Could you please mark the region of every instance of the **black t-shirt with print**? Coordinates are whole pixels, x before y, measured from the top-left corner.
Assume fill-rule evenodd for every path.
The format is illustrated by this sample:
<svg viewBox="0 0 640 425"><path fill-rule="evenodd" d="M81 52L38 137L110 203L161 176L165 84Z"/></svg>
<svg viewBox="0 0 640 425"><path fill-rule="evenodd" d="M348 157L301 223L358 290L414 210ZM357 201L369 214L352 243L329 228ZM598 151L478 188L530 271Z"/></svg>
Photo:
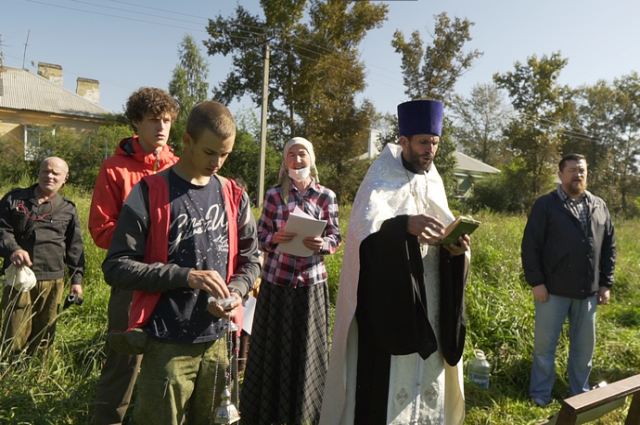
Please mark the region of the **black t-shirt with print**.
<svg viewBox="0 0 640 425"><path fill-rule="evenodd" d="M196 186L178 176L175 172L170 171L168 178L169 182L170 220L168 255L168 262L198 270L216 270L226 282L229 249L227 216L220 181L216 178L212 177L206 186ZM181 288L163 293L145 330L152 336L167 341L179 343L197 343L215 340L224 335L226 320L221 321L206 310L211 295L204 291L187 288Z"/></svg>

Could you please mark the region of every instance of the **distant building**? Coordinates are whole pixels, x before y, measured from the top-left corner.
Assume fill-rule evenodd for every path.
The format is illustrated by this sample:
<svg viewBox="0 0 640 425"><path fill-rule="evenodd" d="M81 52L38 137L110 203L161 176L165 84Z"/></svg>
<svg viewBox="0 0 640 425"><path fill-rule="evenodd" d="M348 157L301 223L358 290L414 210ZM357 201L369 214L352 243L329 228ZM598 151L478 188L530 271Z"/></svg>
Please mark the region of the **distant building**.
<svg viewBox="0 0 640 425"><path fill-rule="evenodd" d="M499 173L502 171L483 162L473 158L461 152L455 151L454 156L456 157L457 163L454 173L458 181L458 190L457 197L464 197L473 186L473 181L476 179L480 179L492 174Z"/></svg>
<svg viewBox="0 0 640 425"><path fill-rule="evenodd" d="M361 159L367 159L371 160L375 158L379 153L378 147L380 142L380 138L382 134L381 130L377 130L371 129L368 140L368 151L364 154L359 157Z"/></svg>
<svg viewBox="0 0 640 425"><path fill-rule="evenodd" d="M99 106L100 91L98 81L81 77L77 78L76 94L63 88L62 66L39 62L37 75L25 69L0 66L0 140L20 140L24 145L25 159L30 159L32 150L39 148L39 136L42 128L56 126L71 129L79 132L97 130L112 112Z"/></svg>

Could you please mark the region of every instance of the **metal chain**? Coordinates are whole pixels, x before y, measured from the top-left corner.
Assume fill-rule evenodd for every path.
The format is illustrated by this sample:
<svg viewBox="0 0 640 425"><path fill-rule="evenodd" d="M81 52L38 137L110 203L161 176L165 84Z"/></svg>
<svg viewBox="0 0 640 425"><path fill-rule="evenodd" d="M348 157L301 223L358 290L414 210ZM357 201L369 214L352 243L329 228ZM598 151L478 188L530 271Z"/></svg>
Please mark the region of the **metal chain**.
<svg viewBox="0 0 640 425"><path fill-rule="evenodd" d="M219 364L220 359L221 355L221 346L219 346L218 349L218 354L216 358L216 364L214 377L213 390L212 400L211 411L210 423L213 423L215 419L215 414L216 414L215 410L217 406L215 405L216 389L217 380Z"/></svg>
<svg viewBox="0 0 640 425"><path fill-rule="evenodd" d="M233 374L232 369L233 350L232 347L232 333L236 332L231 330L232 320L228 319L220 319L222 320L226 320L227 324L226 331L222 338L226 338L229 344L228 351L229 362L228 368L223 372L225 377L225 388L229 388L231 376ZM226 342L219 344L214 377L213 392L210 423L214 423L216 411L215 411L218 406L215 405L216 388L219 366L220 361L223 355L222 350L226 346ZM236 396L237 394L237 388L236 390Z"/></svg>

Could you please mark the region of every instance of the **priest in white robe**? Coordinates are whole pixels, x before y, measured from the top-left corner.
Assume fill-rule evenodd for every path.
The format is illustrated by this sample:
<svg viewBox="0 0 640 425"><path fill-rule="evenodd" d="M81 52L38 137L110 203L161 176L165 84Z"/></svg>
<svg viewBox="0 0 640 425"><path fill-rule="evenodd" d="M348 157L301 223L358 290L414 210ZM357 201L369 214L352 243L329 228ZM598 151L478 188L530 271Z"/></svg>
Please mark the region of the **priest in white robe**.
<svg viewBox="0 0 640 425"><path fill-rule="evenodd" d="M438 101L418 100L398 105L400 145L389 144L371 166L360 187L352 209L344 255L335 317L333 347L324 395L320 425L375 425L434 424L461 425L464 420L464 406L462 362L465 334L464 290L468 271L470 238L465 234L457 243L446 246L437 244L446 226L455 220L448 206L442 181L433 162L441 135L444 106Z"/></svg>

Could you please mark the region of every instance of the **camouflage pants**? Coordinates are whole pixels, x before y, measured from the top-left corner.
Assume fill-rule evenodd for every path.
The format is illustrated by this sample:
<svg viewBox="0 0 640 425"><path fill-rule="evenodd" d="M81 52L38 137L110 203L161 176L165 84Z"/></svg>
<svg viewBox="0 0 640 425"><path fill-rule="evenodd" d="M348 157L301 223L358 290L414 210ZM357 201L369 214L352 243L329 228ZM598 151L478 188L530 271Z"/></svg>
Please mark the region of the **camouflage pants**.
<svg viewBox="0 0 640 425"><path fill-rule="evenodd" d="M222 393L225 386L225 374L228 370L229 363L226 337L213 342L186 344L165 343L149 338L144 350L140 373L137 382L138 394L134 409L134 417L136 424L148 424L179 425L185 423L191 425L209 424L212 409L220 406ZM235 390L231 400L235 405ZM215 391L215 401L212 399Z"/></svg>
<svg viewBox="0 0 640 425"><path fill-rule="evenodd" d="M3 347L14 353L20 352L28 345L27 352L33 355L41 344L51 344L54 338L56 322L58 316L59 306L62 300L64 291L64 278L60 279L37 281L36 286L27 292L16 291L13 287L6 285L3 290L2 303L2 327L0 337Z"/></svg>

